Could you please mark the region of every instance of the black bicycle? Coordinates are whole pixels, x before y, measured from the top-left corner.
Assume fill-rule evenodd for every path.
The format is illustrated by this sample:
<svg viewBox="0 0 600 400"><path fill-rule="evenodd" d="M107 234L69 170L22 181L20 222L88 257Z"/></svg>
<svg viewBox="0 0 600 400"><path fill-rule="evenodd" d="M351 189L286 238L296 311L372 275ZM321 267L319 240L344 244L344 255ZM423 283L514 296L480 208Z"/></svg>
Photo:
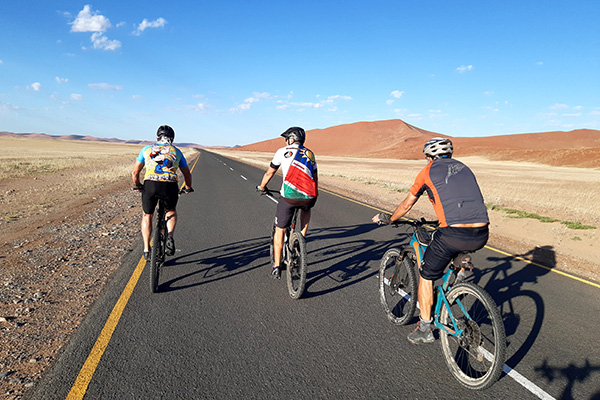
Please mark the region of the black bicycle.
<svg viewBox="0 0 600 400"><path fill-rule="evenodd" d="M442 279L442 283L434 288L434 325L439 329L442 348L446 363L454 377L464 386L470 389L483 389L492 385L501 376L506 356L506 337L502 318L493 299L485 290L472 282L457 282L457 273L462 269L472 269L471 256L467 253L461 253L450 262L449 267ZM408 224L414 231L409 246L402 249L392 248L385 253L381 261L379 276L379 285L380 299L388 319L394 324L404 325L411 321L417 306L417 270L422 263L424 252L431 239L431 234L426 228L427 224L436 228L439 221L397 221L392 225Z"/></svg>
<svg viewBox="0 0 600 400"><path fill-rule="evenodd" d="M305 239L300 230L300 209L295 207L291 226L286 229L284 241L283 251L280 268L286 269L286 278L289 296L293 299L299 299L302 295L304 291L306 280L307 265L306 260L306 244ZM274 262L274 245L275 223L273 223L271 232L269 249L270 251L270 260L272 266ZM266 195L275 201L277 201L274 196L275 193L266 188L263 192L256 188L262 195Z"/></svg>
<svg viewBox="0 0 600 400"><path fill-rule="evenodd" d="M152 233L150 259L150 286L152 293L157 293L159 288L159 277L161 268L164 266L166 253L165 252L168 234L166 215L165 198L159 196L153 220L155 221ZM193 189L188 190L184 189L180 189L179 194L185 194L193 192ZM143 190L143 186L134 187L134 190L140 191Z"/></svg>

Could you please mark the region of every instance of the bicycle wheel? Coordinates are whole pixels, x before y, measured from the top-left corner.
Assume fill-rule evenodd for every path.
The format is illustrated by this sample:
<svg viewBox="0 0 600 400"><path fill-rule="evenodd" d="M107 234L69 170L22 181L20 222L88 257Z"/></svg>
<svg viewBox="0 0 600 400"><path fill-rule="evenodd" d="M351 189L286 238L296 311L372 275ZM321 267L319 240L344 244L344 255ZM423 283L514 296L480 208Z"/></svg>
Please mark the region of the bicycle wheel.
<svg viewBox="0 0 600 400"><path fill-rule="evenodd" d="M274 265L274 240L275 228L276 228L275 224L273 224L270 237L269 248L270 264L272 268Z"/></svg>
<svg viewBox="0 0 600 400"><path fill-rule="evenodd" d="M151 258L150 284L152 293L158 292L159 283L159 272L164 260L166 236L165 217L164 212L160 204L156 217L156 224L153 232Z"/></svg>
<svg viewBox="0 0 600 400"><path fill-rule="evenodd" d="M465 387L476 390L484 389L490 386L498 379L502 372L506 354L506 342L504 326L501 316L494 301L488 293L478 286L472 283L462 283L451 289L447 296L450 312L445 306L440 310L439 321L453 331L452 316L456 322L458 329L464 331L460 337L451 335L443 329L439 329L442 347L446 362L452 374Z"/></svg>
<svg viewBox="0 0 600 400"><path fill-rule="evenodd" d="M392 248L385 253L381 261L379 276L379 285L380 299L387 317L391 322L397 325L404 325L411 321L414 314L417 302L417 279L414 252L408 250L404 252L404 257L402 257L402 252L396 248Z"/></svg>
<svg viewBox="0 0 600 400"><path fill-rule="evenodd" d="M293 232L290 239L290 250L289 265L286 266L287 272L286 277L289 295L293 299L297 299L301 297L305 288L307 264L306 263L306 246L304 237L298 232Z"/></svg>

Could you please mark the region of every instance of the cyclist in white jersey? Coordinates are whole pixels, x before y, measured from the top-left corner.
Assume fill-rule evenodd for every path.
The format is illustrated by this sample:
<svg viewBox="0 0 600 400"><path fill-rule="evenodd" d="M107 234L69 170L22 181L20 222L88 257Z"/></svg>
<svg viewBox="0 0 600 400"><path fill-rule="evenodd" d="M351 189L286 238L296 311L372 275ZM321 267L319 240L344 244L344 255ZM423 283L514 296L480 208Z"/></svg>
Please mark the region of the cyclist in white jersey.
<svg viewBox="0 0 600 400"><path fill-rule="evenodd" d="M281 197L278 203L275 221L276 228L274 238L274 263L272 273L273 277L279 279L281 275L280 268L285 231L291 224L294 208L301 208L301 234L306 237L311 215L311 208L315 205L318 195L318 187L317 164L313 153L303 145L307 134L301 127L291 127L282 134L286 142L286 146L277 150L261 182L257 189L262 192L280 167L282 168L283 182L280 193Z"/></svg>

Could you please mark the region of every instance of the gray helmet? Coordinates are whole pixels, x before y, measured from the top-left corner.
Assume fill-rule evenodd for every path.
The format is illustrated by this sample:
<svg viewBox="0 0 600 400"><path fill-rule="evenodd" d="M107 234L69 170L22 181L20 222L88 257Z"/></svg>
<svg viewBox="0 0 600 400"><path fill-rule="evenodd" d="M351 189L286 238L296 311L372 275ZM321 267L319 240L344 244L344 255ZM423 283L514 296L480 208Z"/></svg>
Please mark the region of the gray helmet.
<svg viewBox="0 0 600 400"><path fill-rule="evenodd" d="M438 138L431 138L424 146L423 153L427 156L431 157L434 159L444 156L451 157L453 153L453 146L451 140L447 138Z"/></svg>
<svg viewBox="0 0 600 400"><path fill-rule="evenodd" d="M295 142L300 144L304 144L306 137L306 135L304 129L299 127L290 127L290 128L285 131L285 132L280 135L285 138L286 138L286 140L290 138L293 138Z"/></svg>
<svg viewBox="0 0 600 400"><path fill-rule="evenodd" d="M157 139L163 138L167 140L171 143L173 142L175 135L174 129L167 125L163 125L158 128L156 136L157 136Z"/></svg>

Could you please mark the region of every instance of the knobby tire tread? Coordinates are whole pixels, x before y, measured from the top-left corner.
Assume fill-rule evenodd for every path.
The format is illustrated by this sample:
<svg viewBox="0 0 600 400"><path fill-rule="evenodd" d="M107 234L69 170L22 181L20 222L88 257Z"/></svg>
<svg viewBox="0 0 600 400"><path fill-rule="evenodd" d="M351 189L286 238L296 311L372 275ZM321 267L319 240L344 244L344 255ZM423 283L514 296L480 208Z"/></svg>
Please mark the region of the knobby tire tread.
<svg viewBox="0 0 600 400"><path fill-rule="evenodd" d="M286 277L289 295L293 299L299 299L302 295L304 291L306 280L307 265L306 262L306 244L304 238L300 232L293 232L291 236L289 245L291 250L290 259L290 264L286 266L287 273Z"/></svg>
<svg viewBox="0 0 600 400"><path fill-rule="evenodd" d="M465 295L465 300L461 300L465 307L469 307L469 301L466 300L466 296L471 296L481 303L485 309L491 322L491 329L493 332L493 361L486 373L479 377L473 377L463 370L456 360L455 353L451 348L452 341L456 344L455 338L446 333L443 329L439 329L442 348L446 363L454 377L464 386L469 389L478 390L486 389L495 383L502 373L506 356L506 340L505 331L502 318L496 304L492 298L485 290L473 283L468 282L459 284L450 290L446 295L450 305L456 304L455 300L460 296ZM448 310L445 306L441 308L439 321L443 324L450 325ZM486 326L487 339L492 336L489 332L490 328ZM472 318L482 320L482 318L475 315L471 315ZM451 308L454 314L457 307ZM468 362L461 357L462 363Z"/></svg>
<svg viewBox="0 0 600 400"><path fill-rule="evenodd" d="M414 315L417 303L417 291L418 281L414 256L414 252L410 247L403 250L396 248L392 248L387 251L382 258L380 265L379 276L379 286L380 300L388 319L395 325L405 325L411 321ZM392 293L390 279L395 268L397 277L402 277L404 282L401 289L406 295L397 292Z"/></svg>

